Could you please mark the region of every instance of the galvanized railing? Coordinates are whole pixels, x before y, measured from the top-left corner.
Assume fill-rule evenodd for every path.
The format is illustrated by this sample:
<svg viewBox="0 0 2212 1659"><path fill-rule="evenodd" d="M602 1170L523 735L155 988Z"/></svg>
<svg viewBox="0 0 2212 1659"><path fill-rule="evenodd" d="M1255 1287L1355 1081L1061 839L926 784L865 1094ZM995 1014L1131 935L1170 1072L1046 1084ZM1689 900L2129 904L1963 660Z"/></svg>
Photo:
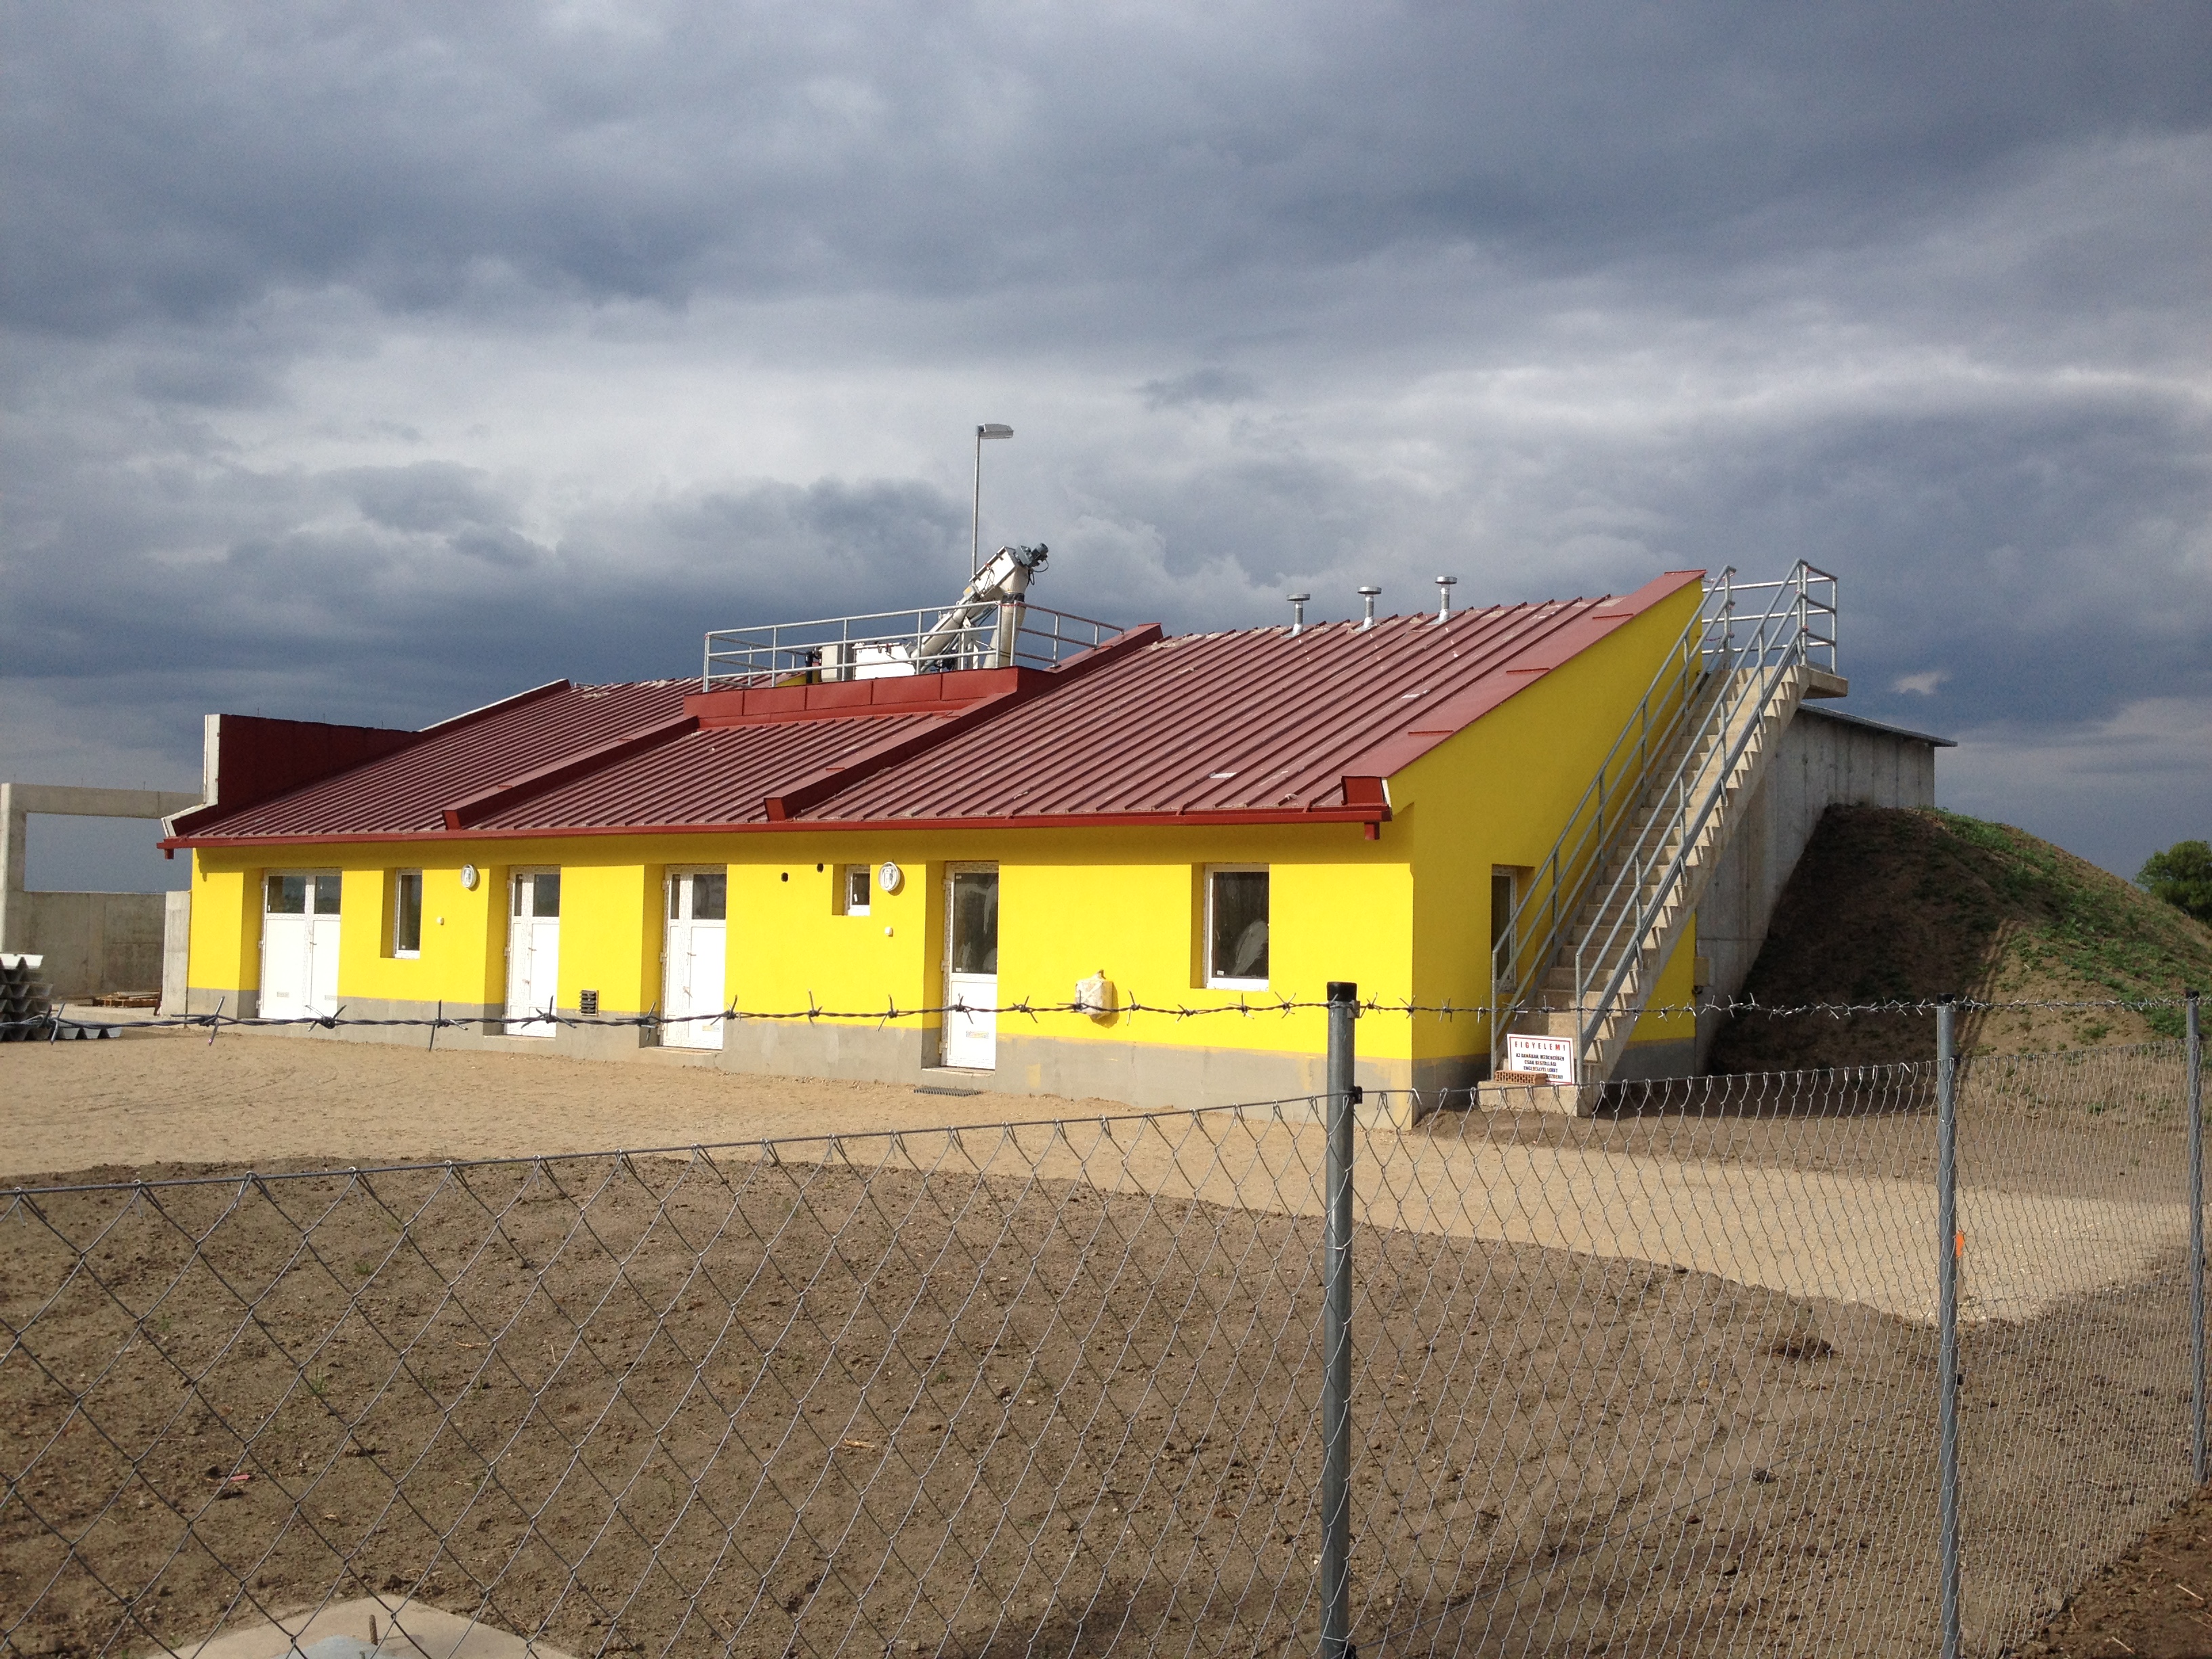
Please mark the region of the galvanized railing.
<svg viewBox="0 0 2212 1659"><path fill-rule="evenodd" d="M705 635L702 690L896 678L919 673L1018 665L1048 668L1121 634L1121 626L1011 599L980 605L945 605L712 631Z"/></svg>
<svg viewBox="0 0 2212 1659"><path fill-rule="evenodd" d="M1680 884L1681 853L1694 843L1717 806L1753 726L1737 732L1723 763L1708 778L1698 760L1727 738L1748 693L1745 674L1757 680L1761 708L1781 673L1811 661L1833 671L1836 657L1836 578L1802 561L1779 581L1739 583L1731 566L1708 585L1698 612L1668 650L1493 945L1493 1002L1531 1013L1553 1002L1540 981L1556 963L1571 963L1578 1062L1626 977L1631 957L1621 950L1623 925L1633 915L1638 939ZM1492 1071L1501 1065L1515 1017L1502 1011L1492 1024ZM1626 905L1623 896L1641 893L1656 865L1652 852L1675 848L1647 902ZM1766 611L1753 618L1741 616L1746 595L1769 595ZM1585 917L1597 931L1577 934ZM1599 972L1607 972L1601 991L1593 986ZM1522 994L1533 977L1534 995Z"/></svg>

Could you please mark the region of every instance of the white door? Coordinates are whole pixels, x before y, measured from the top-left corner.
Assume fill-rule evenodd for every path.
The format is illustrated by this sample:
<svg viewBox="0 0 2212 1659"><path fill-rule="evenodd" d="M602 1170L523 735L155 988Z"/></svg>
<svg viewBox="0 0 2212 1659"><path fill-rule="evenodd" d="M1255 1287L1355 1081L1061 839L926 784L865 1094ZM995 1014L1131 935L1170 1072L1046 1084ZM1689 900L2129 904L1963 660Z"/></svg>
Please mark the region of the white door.
<svg viewBox="0 0 2212 1659"><path fill-rule="evenodd" d="M334 872L270 873L264 879L264 919L263 930L260 1013L269 1018L326 1018L338 1012L337 988L340 943L340 877Z"/></svg>
<svg viewBox="0 0 2212 1659"><path fill-rule="evenodd" d="M510 929L507 950L507 1035L550 1037L556 1027L545 1016L554 1008L557 988L559 939L560 878L558 872L514 872L510 880Z"/></svg>
<svg viewBox="0 0 2212 1659"><path fill-rule="evenodd" d="M664 949L663 1013L672 1023L662 1029L663 1046L717 1050L723 1046L723 1022L709 1017L724 1012L727 879L726 872L671 872L667 883L666 927Z"/></svg>
<svg viewBox="0 0 2212 1659"><path fill-rule="evenodd" d="M996 866L954 866L947 876L946 989L942 1060L946 1066L989 1070L995 1066L995 1015L989 1012L998 1002L997 974L999 872Z"/></svg>

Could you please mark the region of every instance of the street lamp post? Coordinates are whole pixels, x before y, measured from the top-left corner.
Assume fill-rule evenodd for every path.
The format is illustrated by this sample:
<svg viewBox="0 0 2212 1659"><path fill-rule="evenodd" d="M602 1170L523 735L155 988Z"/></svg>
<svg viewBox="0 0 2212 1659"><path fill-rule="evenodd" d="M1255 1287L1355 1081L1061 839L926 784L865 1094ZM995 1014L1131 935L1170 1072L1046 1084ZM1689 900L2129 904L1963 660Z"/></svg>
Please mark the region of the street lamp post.
<svg viewBox="0 0 2212 1659"><path fill-rule="evenodd" d="M1011 426L1000 423L982 423L975 428L975 486L973 516L971 520L971 578L980 571L980 493L981 445L984 441L1010 439L1014 434Z"/></svg>

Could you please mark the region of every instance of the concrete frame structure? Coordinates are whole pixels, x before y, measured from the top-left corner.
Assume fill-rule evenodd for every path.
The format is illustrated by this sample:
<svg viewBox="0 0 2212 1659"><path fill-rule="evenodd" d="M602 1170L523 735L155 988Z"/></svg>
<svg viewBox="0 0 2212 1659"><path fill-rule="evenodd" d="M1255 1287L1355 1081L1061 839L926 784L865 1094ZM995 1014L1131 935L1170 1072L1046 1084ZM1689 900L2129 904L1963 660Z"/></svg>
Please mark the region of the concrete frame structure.
<svg viewBox="0 0 2212 1659"><path fill-rule="evenodd" d="M198 805L200 797L186 793L42 785L0 781L0 951L43 956L42 974L57 998L152 989L162 982L167 954L183 950L185 933L169 924L176 895L87 892L29 892L26 889L27 820L31 814L160 820Z"/></svg>

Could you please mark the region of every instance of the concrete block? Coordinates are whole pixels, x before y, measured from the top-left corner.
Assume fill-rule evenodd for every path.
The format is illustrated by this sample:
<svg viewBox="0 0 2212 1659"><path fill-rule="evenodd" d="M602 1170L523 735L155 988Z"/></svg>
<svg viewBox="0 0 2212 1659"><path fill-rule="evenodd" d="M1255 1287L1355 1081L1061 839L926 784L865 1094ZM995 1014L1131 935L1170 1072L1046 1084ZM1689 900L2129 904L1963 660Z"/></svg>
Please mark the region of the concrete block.
<svg viewBox="0 0 2212 1659"><path fill-rule="evenodd" d="M278 1617L276 1621L226 1633L198 1644L167 1650L177 1659L284 1659L295 1654L306 1659L569 1659L562 1650L424 1604L398 1597L373 1596Z"/></svg>

